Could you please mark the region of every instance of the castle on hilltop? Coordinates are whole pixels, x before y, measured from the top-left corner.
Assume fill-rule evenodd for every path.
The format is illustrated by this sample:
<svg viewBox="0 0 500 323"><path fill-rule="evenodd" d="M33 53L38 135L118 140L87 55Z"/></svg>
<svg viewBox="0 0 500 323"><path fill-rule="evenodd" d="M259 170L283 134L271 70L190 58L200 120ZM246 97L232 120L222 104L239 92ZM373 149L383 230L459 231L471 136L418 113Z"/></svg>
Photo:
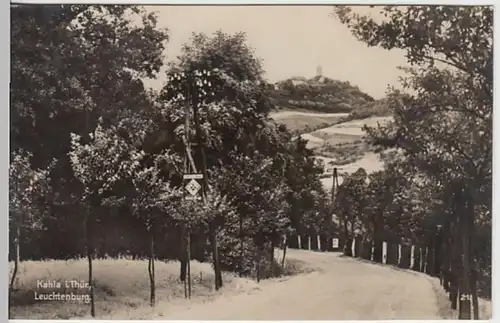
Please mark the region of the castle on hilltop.
<svg viewBox="0 0 500 323"><path fill-rule="evenodd" d="M316 78L318 83L322 83L324 80L325 79L323 75L323 70L321 66L322 65L318 65L316 72L316 75L315 80Z"/></svg>

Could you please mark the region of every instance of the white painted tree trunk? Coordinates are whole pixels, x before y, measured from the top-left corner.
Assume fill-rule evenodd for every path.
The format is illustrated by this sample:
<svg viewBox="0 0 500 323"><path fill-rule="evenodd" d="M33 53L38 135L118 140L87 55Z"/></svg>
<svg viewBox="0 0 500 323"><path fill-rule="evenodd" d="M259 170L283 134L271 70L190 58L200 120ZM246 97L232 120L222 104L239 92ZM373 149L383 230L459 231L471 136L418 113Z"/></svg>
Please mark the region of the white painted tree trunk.
<svg viewBox="0 0 500 323"><path fill-rule="evenodd" d="M371 253L370 260L373 261L374 257L374 253L375 249L374 244L372 244L371 249Z"/></svg>
<svg viewBox="0 0 500 323"><path fill-rule="evenodd" d="M398 267L401 263L402 249L400 244L398 244L398 262L397 260Z"/></svg>
<svg viewBox="0 0 500 323"><path fill-rule="evenodd" d="M301 236L299 235L297 235L298 249L301 249Z"/></svg>
<svg viewBox="0 0 500 323"><path fill-rule="evenodd" d="M317 237L317 241L318 251L322 251L321 246L321 240L319 234Z"/></svg>
<svg viewBox="0 0 500 323"><path fill-rule="evenodd" d="M354 257L356 257L355 250L356 252L356 239L354 238L352 242L351 249L353 258Z"/></svg>
<svg viewBox="0 0 500 323"><path fill-rule="evenodd" d="M308 236L308 250L311 250L311 236Z"/></svg>
<svg viewBox="0 0 500 323"><path fill-rule="evenodd" d="M411 247L410 255L411 253L410 260L410 269L413 269L415 262L415 248L413 244Z"/></svg>
<svg viewBox="0 0 500 323"><path fill-rule="evenodd" d="M382 245L383 249L382 252L383 252L382 257L382 263L385 264L387 263L387 242L383 242L383 247Z"/></svg>

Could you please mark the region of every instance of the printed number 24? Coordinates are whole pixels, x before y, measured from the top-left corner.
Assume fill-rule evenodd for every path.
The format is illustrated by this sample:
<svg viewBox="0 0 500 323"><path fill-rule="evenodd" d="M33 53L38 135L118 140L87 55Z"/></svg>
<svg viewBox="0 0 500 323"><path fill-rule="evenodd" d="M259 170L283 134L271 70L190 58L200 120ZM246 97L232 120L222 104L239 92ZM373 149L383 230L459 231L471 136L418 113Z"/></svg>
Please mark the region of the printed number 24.
<svg viewBox="0 0 500 323"><path fill-rule="evenodd" d="M472 299L471 295L462 294L460 297L460 300L463 301L471 301Z"/></svg>

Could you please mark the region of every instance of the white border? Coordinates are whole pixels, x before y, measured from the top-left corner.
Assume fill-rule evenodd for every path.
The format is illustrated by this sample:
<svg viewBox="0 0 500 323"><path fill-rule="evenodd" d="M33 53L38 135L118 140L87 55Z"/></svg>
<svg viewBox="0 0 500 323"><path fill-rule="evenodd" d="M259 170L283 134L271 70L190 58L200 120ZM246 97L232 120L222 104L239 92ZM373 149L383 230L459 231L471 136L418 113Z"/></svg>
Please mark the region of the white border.
<svg viewBox="0 0 500 323"><path fill-rule="evenodd" d="M397 1L371 0L358 0L354 2L330 0L315 0L307 1L299 0L295 1L291 0L248 0L244 1L230 0L205 1L199 0L188 1L184 0L172 0L168 1L162 0L101 0L65 0L61 1L55 0L14 0L13 3L40 4L128 4L155 5L332 5L336 4L361 5L387 5L391 4L398 5L414 5L412 4L426 5L492 5L497 2L491 0L487 1L454 0L426 1L419 1L403 0Z"/></svg>
<svg viewBox="0 0 500 323"><path fill-rule="evenodd" d="M498 55L500 48L499 42L500 40L499 36L500 28L499 30L500 14L497 6L495 6L494 11L494 63L495 61L494 68L493 98L494 102L493 109L493 181L493 187L492 192L493 196L492 201L492 321L495 318L499 319L500 315L496 314L500 307L500 300L497 291L500 286L497 279L498 267L500 263L498 255L499 245L499 239L500 235L496 233L500 228L499 221L495 220L494 216L497 210L500 210L500 199L494 199L495 196L499 197L500 195L498 168L500 160L500 155L499 151L500 147L500 139L498 131L499 129L500 123L498 115L498 107L500 103L499 98L498 100L499 90L497 80L499 73Z"/></svg>
<svg viewBox="0 0 500 323"><path fill-rule="evenodd" d="M0 27L0 39L3 39L0 52L3 62L1 65L0 75L2 86L2 93L0 97L3 98L4 103L0 111L1 114L0 119L2 124L1 129L3 129L5 135L1 137L0 141L1 149L4 153L1 155L0 166L0 184L5 190L1 195L0 205L4 205L5 215L1 218L3 235L1 233L1 253L7 261L6 265L1 266L0 276L5 278L0 280L0 293L5 297L1 297L0 318L8 318L8 276L9 272L8 267L8 247L9 241L8 222L8 176L9 154L9 135L10 81L10 7L9 2L4 1L5 5L0 5L0 19L2 27Z"/></svg>
<svg viewBox="0 0 500 323"><path fill-rule="evenodd" d="M6 210L5 214L8 215L8 179L9 114L9 90L5 91L9 86L10 72L10 4L6 1L5 11L0 9L0 20L5 28L0 28L1 38L4 39L2 49L3 61L1 75L5 93L3 97L5 106L0 110L3 115L0 119L4 125L5 135L1 140L2 150L6 153L1 160L1 173L0 182L5 189L1 202ZM74 1L40 0L20 0L15 3L36 3L40 4L63 3L75 3L138 4L163 5L167 4L178 5L226 5L235 4L242 5L247 4L256 5L260 4L275 5L316 5L353 4L343 1L321 0L307 1L273 0L239 1L234 0L204 1L188 1L176 0L166 1L160 0L156 1L124 0L91 1L79 0ZM355 4L360 5L392 4L399 5L419 4L466 5L494 5L496 1L412 1L402 0L398 1L368 0L358 0ZM500 223L493 218L492 228L493 232L492 273L493 278L492 295L492 321L497 317L496 313L499 308L499 300L496 293L498 285L496 277L498 261L496 254L500 236L494 232L500 232ZM0 310L0 317L8 317L7 299L8 283L6 277L8 277L8 263L2 270L0 276L5 278L0 280L1 288L4 296ZM499 130L493 132L493 166L497 165L500 160ZM494 50L495 56L500 51L498 33L498 23L500 15L495 7L494 18L495 23L494 30ZM5 227L2 242L3 255L8 255L8 216L3 217ZM493 179L493 196L500 196L499 179L494 166ZM494 215L500 204L500 199L493 198L492 210ZM377 321L357 321L360 322L421 322L423 321L397 320ZM494 111L499 103L497 96L498 86L494 86ZM500 122L494 112L493 125L494 129L500 129ZM123 321L115 320L110 321L98 320L104 322L135 322L140 323L157 321L140 321L132 320ZM70 320L35 320L38 322L58 322ZM495 82L499 71L497 63L494 67ZM28 323L34 320L10 320L14 322ZM195 321L169 321L173 323L188 322L197 322ZM83 322L96 322L97 320L79 320ZM442 322L442 320L425 320L429 322ZM447 320L447 322L461 322L457 320ZM239 321L243 322L260 322L258 321ZM300 321L285 321L291 323ZM334 321L321 321L325 322L336 322Z"/></svg>

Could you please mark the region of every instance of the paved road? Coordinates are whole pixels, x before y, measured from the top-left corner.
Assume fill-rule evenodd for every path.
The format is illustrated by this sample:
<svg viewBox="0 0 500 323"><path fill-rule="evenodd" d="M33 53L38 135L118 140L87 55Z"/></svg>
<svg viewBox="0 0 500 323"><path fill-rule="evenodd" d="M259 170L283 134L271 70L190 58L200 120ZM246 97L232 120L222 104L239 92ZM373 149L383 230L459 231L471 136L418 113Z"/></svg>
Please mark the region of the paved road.
<svg viewBox="0 0 500 323"><path fill-rule="evenodd" d="M291 251L291 257L307 261L308 264L317 268L315 272L294 277L282 282L263 282L262 289L253 293L218 299L213 302L197 305L187 310L171 313L161 319L218 320L334 320L419 319L441 319L440 308L443 304L435 288L435 282L426 276L419 273L403 270L342 257L338 254L303 251Z"/></svg>

